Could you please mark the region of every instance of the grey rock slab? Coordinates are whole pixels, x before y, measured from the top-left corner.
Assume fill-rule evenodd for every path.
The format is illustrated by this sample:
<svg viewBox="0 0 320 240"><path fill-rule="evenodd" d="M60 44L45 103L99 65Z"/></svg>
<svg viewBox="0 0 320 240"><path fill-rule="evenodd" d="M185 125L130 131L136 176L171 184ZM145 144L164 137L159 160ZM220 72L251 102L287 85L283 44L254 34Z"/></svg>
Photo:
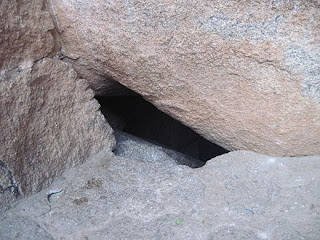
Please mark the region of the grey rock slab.
<svg viewBox="0 0 320 240"><path fill-rule="evenodd" d="M11 219L5 220L7 215L23 217L26 221L22 227L20 222L16 225L28 232L28 225L36 224L55 239L231 239L320 239L320 156L314 156L295 158L275 158L247 151L237 151L217 157L209 161L201 168L193 169L186 166L176 165L169 161L141 161L136 159L118 157L107 151L103 151L93 156L80 166L67 170L62 176L55 180L49 188L20 201L18 205L1 215L0 237L15 234L16 228L3 228ZM64 192L53 202L48 202L47 197L48 193L62 191Z"/></svg>
<svg viewBox="0 0 320 240"><path fill-rule="evenodd" d="M190 156L188 156L179 152L154 142L155 143L150 142L134 136L130 134L117 130L115 132L115 136L117 144L114 151L117 156L129 158L134 158L137 160L148 162L151 161L170 161L181 165L185 165L191 167L200 167L204 165L204 162L201 161Z"/></svg>
<svg viewBox="0 0 320 240"><path fill-rule="evenodd" d="M7 213L9 214L3 214L0 218L0 239L5 240L53 240L53 237L36 223L37 222L32 221L30 218L18 215Z"/></svg>

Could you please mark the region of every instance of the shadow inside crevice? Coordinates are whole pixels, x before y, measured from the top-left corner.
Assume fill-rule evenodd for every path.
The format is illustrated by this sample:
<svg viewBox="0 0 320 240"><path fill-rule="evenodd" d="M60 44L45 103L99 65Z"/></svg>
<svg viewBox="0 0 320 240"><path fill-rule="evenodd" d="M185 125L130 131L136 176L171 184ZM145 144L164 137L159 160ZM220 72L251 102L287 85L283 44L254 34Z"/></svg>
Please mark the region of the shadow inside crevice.
<svg viewBox="0 0 320 240"><path fill-rule="evenodd" d="M212 143L205 139L194 131L161 111L133 91L132 94L123 96L116 96L96 97L101 106L101 110L110 125L115 129L117 129L148 141L156 143L197 159L205 163L208 160L219 155L229 152L229 151L216 144Z"/></svg>

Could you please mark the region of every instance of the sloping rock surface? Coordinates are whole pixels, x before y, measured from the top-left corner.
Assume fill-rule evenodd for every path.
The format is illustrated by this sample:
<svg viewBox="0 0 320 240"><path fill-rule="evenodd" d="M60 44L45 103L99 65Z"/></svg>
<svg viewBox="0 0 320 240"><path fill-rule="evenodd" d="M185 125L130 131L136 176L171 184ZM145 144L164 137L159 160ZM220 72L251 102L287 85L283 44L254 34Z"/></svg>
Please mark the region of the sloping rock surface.
<svg viewBox="0 0 320 240"><path fill-rule="evenodd" d="M209 140L231 150L245 149L269 155L292 156L320 154L320 24L320 1L255 1L245 1L235 2L223 0L213 1L130 1L51 0L51 10L55 19L64 54L71 59L75 67L81 76L90 80L90 86L99 94L107 93L110 77L142 95L160 109L193 129Z"/></svg>
<svg viewBox="0 0 320 240"><path fill-rule="evenodd" d="M90 159L82 165L67 171L47 189L21 201L17 207L9 210L0 216L0 239L39 239L46 233L53 239L204 239L280 239L284 240L307 239L317 239L320 235L320 156L296 158L276 158L245 151L232 152L212 159L202 168L194 169L184 166L177 166L173 161L150 161L117 157L105 151ZM14 219L21 219L15 223ZM147 154L149 147L145 149ZM43 235L37 235L38 231Z"/></svg>

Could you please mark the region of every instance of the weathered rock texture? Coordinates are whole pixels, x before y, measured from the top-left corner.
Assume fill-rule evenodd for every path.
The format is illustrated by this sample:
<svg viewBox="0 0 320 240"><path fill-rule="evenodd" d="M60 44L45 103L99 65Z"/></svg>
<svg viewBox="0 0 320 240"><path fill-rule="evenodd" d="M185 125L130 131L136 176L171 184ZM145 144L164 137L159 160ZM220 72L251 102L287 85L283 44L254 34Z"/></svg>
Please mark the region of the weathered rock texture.
<svg viewBox="0 0 320 240"><path fill-rule="evenodd" d="M93 97L93 92L85 81L77 78L77 74L70 65L58 59L53 59L49 57L56 52L57 43L54 39L52 32L54 28L50 15L44 10L43 1L1 1L1 31L0 54L1 52L0 100L0 211L10 206L18 196L27 195L39 191L50 183L67 168L83 162L88 156L105 148L110 150L113 146L114 140L111 129L98 109L99 105Z"/></svg>
<svg viewBox="0 0 320 240"><path fill-rule="evenodd" d="M54 27L53 22L48 11L43 10L45 9L44 1L39 0L33 1L3 0L0 4L0 25L1 29L0 34L0 53L1 57L0 62L0 67L1 71L14 69L20 66L20 68L26 67L32 65L34 61L42 58L54 53L59 44L54 39L53 35L54 33Z"/></svg>
<svg viewBox="0 0 320 240"><path fill-rule="evenodd" d="M139 240L143 239L220 240L232 240L236 239L251 240L265 239L272 240L294 240L303 239L318 240L320 233L320 191L320 165L319 156L296 158L275 158L245 151L232 152L210 160L204 167L194 170L184 166L177 166L173 162L146 158L153 151L146 145L144 158L122 158L113 156L105 152L93 157L86 163L68 171L47 189L21 201L17 207L8 211L0 216L0 230L0 239L30 239L128 239ZM62 195L48 203L47 192L64 190Z"/></svg>
<svg viewBox="0 0 320 240"><path fill-rule="evenodd" d="M160 109L194 129L208 139L229 149L247 149L271 155L308 155L320 153L320 19L320 3L316 1L248 1L235 2L221 0L215 1L125 1L51 0L51 8L61 40L63 53L71 59L76 69L84 77L89 77L92 86L98 93L103 94L103 89L108 87L108 78L112 78L141 94Z"/></svg>

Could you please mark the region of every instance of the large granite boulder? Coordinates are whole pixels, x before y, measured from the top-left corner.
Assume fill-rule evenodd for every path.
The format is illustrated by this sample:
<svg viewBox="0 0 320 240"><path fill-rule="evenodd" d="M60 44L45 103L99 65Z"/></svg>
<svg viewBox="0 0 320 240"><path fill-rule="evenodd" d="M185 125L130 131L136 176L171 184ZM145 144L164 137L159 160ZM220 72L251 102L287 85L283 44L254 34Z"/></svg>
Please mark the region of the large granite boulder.
<svg viewBox="0 0 320 240"><path fill-rule="evenodd" d="M209 140L230 150L239 149L246 149L270 155L311 155L320 153L320 19L320 4L316 1L261 1L257 3L250 1L235 2L222 0L214 1L124 1L52 0L50 7L62 45L62 53L71 60L80 76L90 80L90 86L100 95L113 84L110 79L115 80L139 93L160 109L195 130Z"/></svg>
<svg viewBox="0 0 320 240"><path fill-rule="evenodd" d="M0 7L1 34L0 51L1 55L0 66L1 71L0 80L0 211L10 207L19 196L28 195L39 191L50 184L55 177L59 175L67 168L81 163L89 156L105 148L111 150L114 144L114 138L112 130L100 112L98 103L94 98L94 94L85 81L78 78L76 73L71 65L62 61L57 57L53 58L49 56L57 55L58 45L53 33L54 27L49 13L43 5L43 1L2 1Z"/></svg>

